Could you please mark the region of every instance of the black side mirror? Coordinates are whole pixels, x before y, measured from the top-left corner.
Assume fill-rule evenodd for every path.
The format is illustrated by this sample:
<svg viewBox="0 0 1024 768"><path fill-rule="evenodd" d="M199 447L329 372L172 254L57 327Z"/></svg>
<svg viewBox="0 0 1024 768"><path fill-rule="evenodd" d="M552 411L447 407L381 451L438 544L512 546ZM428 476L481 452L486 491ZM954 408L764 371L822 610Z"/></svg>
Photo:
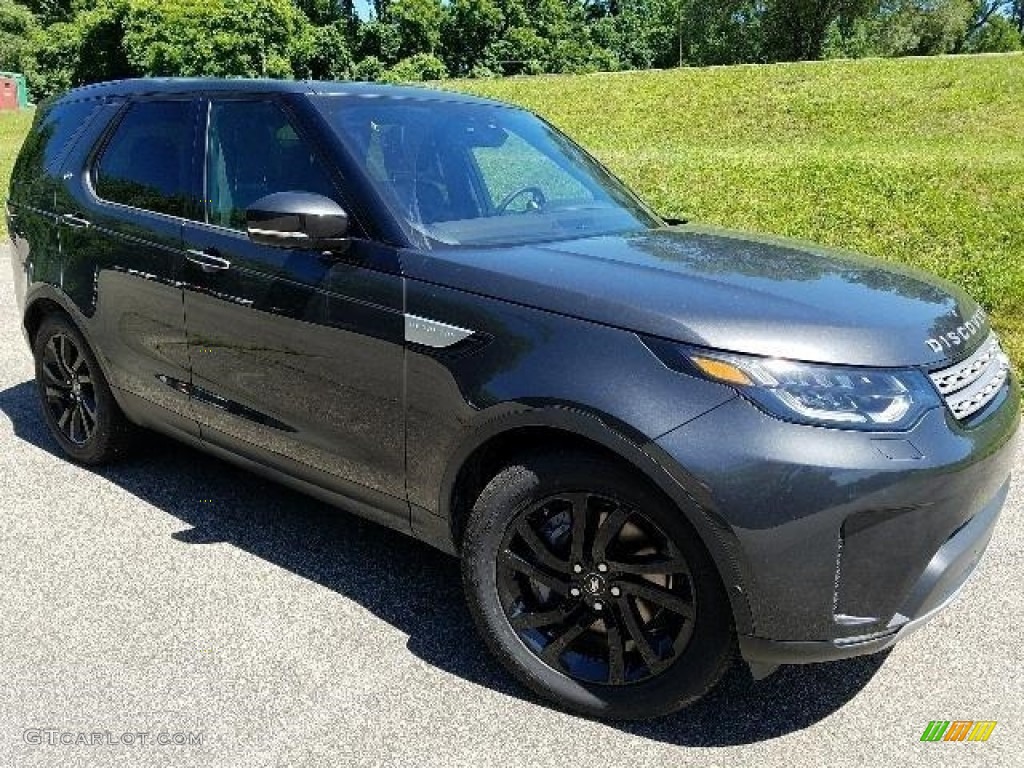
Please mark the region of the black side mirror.
<svg viewBox="0 0 1024 768"><path fill-rule="evenodd" d="M668 217L661 217L667 226L678 226L688 224L689 220L684 218Z"/></svg>
<svg viewBox="0 0 1024 768"><path fill-rule="evenodd" d="M347 246L346 234L349 228L349 217L343 208L333 200L318 194L291 191L271 194L257 200L246 209L247 234L253 242L276 247L309 249L327 251L341 249Z"/></svg>

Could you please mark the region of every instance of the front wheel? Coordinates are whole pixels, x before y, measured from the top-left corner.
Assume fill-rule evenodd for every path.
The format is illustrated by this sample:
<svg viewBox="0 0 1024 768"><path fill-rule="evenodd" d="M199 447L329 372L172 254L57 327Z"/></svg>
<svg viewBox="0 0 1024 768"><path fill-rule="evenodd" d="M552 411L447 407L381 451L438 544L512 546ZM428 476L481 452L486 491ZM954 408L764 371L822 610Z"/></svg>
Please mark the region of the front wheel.
<svg viewBox="0 0 1024 768"><path fill-rule="evenodd" d="M614 462L585 454L568 453L527 458L501 470L481 493L468 520L463 545L463 577L471 612L490 649L527 687L564 708L590 716L614 719L640 719L669 713L700 699L720 680L735 656L729 607L716 570L693 529L670 501L628 469Z"/></svg>

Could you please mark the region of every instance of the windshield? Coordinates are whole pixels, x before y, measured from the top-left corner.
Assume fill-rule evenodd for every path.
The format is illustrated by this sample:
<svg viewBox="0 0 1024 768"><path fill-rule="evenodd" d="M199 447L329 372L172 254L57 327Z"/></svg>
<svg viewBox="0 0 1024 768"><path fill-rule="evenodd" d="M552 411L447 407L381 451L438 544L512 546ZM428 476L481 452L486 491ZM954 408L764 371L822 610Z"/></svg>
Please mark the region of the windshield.
<svg viewBox="0 0 1024 768"><path fill-rule="evenodd" d="M380 98L360 100L320 97L317 105L361 164L382 198L414 239L424 245L502 245L629 232L658 226L657 220L618 181L559 132L528 112L501 106Z"/></svg>

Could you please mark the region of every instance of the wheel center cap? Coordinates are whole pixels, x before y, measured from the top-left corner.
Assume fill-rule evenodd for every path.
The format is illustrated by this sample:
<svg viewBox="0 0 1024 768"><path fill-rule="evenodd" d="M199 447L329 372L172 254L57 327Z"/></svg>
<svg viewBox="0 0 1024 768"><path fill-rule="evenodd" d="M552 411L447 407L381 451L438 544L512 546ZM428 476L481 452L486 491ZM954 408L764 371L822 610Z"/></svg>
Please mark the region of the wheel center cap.
<svg viewBox="0 0 1024 768"><path fill-rule="evenodd" d="M72 381L72 390L75 395L80 394L81 390L81 386L80 382L76 377Z"/></svg>
<svg viewBox="0 0 1024 768"><path fill-rule="evenodd" d="M589 573L583 580L582 585L585 591L591 595L597 595L603 593L605 589L605 580L600 574L594 573Z"/></svg>

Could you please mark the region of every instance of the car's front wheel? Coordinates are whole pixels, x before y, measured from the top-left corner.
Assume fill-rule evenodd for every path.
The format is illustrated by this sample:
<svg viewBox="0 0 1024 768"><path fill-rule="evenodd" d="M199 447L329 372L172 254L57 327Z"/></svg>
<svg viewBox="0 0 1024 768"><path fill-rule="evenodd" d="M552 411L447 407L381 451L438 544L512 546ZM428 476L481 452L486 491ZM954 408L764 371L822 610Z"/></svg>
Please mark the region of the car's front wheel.
<svg viewBox="0 0 1024 768"><path fill-rule="evenodd" d="M44 319L35 336L33 347L37 388L45 420L52 435L66 454L77 462L93 465L105 463L123 453L130 444L134 431L117 404L93 354L81 333L64 314L51 314Z"/></svg>
<svg viewBox="0 0 1024 768"><path fill-rule="evenodd" d="M480 495L468 519L463 544L463 575L471 612L489 647L526 686L564 708L587 715L615 719L645 718L672 712L704 696L719 680L735 657L731 617L718 574L692 527L669 500L619 463L580 452L528 457L505 468L493 478Z"/></svg>

